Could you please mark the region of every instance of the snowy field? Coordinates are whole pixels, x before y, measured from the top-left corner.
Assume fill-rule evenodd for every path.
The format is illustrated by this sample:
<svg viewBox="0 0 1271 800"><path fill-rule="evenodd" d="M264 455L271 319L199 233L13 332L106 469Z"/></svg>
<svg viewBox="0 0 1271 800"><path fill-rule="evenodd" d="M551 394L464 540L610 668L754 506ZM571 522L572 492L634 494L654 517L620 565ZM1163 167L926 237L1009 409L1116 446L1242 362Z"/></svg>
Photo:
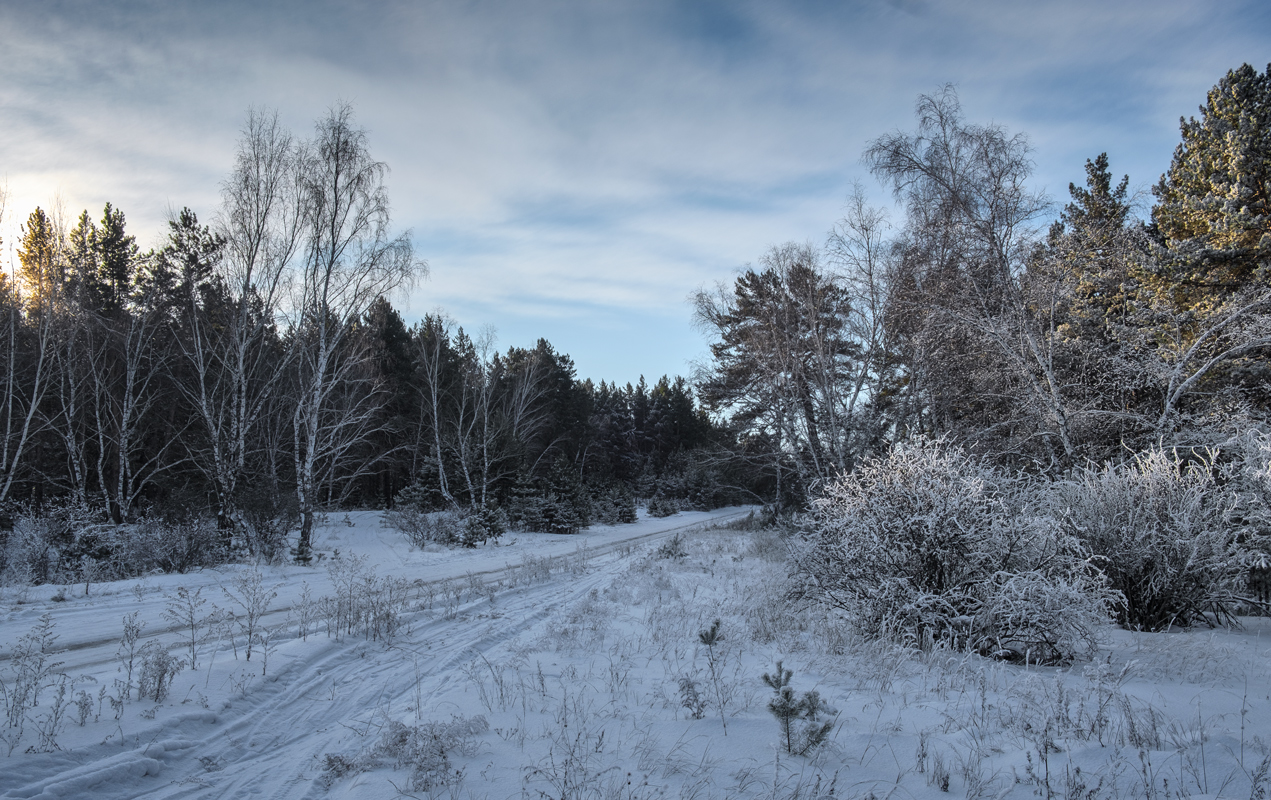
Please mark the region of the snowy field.
<svg viewBox="0 0 1271 800"><path fill-rule="evenodd" d="M102 585L5 590L0 625L5 711L0 797L577 798L1065 797L1266 797L1271 734L1271 626L1262 618L1245 619L1243 629L1140 634L1110 629L1098 659L1066 668L1023 667L950 652L917 653L854 638L832 620L787 604L785 550L775 535L729 528L746 510L725 509L585 531L577 536L514 533L476 550L413 549L372 512L331 515L316 536L324 560L310 568L235 567ZM769 708L779 660L803 714L783 726ZM823 744L809 734L831 722Z"/></svg>

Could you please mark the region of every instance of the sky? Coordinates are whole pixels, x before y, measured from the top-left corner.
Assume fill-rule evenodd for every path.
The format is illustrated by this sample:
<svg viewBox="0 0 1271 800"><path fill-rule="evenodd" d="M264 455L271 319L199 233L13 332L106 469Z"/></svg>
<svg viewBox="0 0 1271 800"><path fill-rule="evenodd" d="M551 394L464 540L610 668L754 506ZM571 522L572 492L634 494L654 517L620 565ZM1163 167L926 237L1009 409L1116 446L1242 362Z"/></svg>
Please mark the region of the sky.
<svg viewBox="0 0 1271 800"><path fill-rule="evenodd" d="M0 2L0 184L8 187L0 261L11 262L18 226L35 207L60 203L69 218L112 202L145 248L161 242L169 214L188 205L205 221L213 220L248 108L272 109L300 137L336 103L349 102L376 158L386 163L394 220L429 266L429 278L391 299L409 323L440 309L471 333L493 330L500 350L545 339L573 358L580 378L622 382L690 372L707 354L708 336L693 327L689 297L698 289L729 281L771 247L788 241L823 243L857 181L880 206L893 203L859 159L868 142L884 133L913 129L915 100L952 82L968 120L1027 134L1034 149L1034 185L1063 205L1069 181L1083 182L1085 160L1107 151L1115 175L1127 174L1145 204L1179 141L1179 117L1195 115L1209 88L1245 61L1262 71L1271 59L1271 8L1262 2L1195 2L842 0L838 2L603 0L596 2L321 2Z"/></svg>

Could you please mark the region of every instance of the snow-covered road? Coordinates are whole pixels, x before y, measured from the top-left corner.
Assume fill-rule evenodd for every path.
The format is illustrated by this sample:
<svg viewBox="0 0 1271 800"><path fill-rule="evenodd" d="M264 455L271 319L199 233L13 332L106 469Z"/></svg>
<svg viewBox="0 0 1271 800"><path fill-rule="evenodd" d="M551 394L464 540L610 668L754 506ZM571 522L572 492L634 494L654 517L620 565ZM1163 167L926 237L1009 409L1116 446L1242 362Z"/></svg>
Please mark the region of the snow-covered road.
<svg viewBox="0 0 1271 800"><path fill-rule="evenodd" d="M724 509L560 536L518 533L478 550L412 549L373 513L334 515L321 530L322 566L261 568L245 566L91 587L71 587L55 602L56 586L8 593L0 620L6 706L18 687L15 651L48 614L58 667L44 670L39 705L26 710L19 739L10 724L0 742L0 798L463 798L473 800L569 800L915 798L1078 797L1082 798L1263 797L1271 790L1271 619L1249 617L1240 628L1147 634L1108 627L1097 660L1060 667L1017 665L938 648L925 652L855 635L844 622L792 598L788 542L773 532L715 527L750 509ZM163 617L182 588L243 618L243 607L226 594L257 574L270 603L249 661L240 625L235 646L215 627L197 643L198 668L178 671L166 698L111 703L123 695L118 648L125 614L147 623L139 643L156 642L172 657L189 658L186 631ZM778 662L791 672L792 699L814 690L829 708L815 722L775 723L769 678ZM332 619L350 586L377 600L395 597L351 633ZM805 725L832 722L828 741L809 752L790 747ZM340 551L340 563L361 565L334 585L328 570ZM663 546L679 531L679 548Z"/></svg>
<svg viewBox="0 0 1271 800"><path fill-rule="evenodd" d="M310 630L306 642L292 637L305 583L315 598L335 591L324 568L263 568L265 588L278 592L261 624L287 640L273 647L264 677L259 647L252 662L238 659L224 640L202 648L198 670L184 670L174 678L171 695L162 703L132 701L116 721L109 705L81 728L72 720L61 730L54 752L14 754L0 771L0 797L245 797L296 798L327 794L318 782L323 753L340 751L376 722L376 714L409 706L422 717L447 716L451 710L433 708L437 697L453 686L459 666L491 653L567 604L612 581L622 553L651 542L749 513L749 509L734 508L644 520L632 525L590 529L573 536L513 533L500 544L471 550L413 549L369 511L331 517L318 544L320 552L361 555L376 575L409 579L412 601L392 642L371 642L356 635L337 640ZM66 600L53 602L54 587L29 589L22 603L9 603L1 627L7 660L16 641L49 612L55 627L58 668L94 697L93 714L98 714L97 692L116 679L122 616L136 612L145 623L144 640L161 639L174 655L182 655L180 627L163 617L178 585L217 605L231 606L221 589L246 567L227 569L94 586L83 598L83 586L71 587ZM515 578L528 564L547 580L537 583ZM27 742L41 749L28 724Z"/></svg>

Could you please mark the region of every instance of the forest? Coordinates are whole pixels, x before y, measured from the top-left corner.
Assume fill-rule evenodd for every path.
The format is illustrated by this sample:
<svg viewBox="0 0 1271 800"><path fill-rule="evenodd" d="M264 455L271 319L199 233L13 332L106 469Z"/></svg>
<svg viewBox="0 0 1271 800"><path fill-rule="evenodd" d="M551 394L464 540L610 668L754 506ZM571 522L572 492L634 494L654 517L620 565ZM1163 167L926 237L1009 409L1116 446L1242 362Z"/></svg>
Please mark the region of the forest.
<svg viewBox="0 0 1271 800"><path fill-rule="evenodd" d="M315 513L320 509L388 507L405 490L414 509L502 509L495 521L571 532L599 516L634 520L635 497L713 508L752 487L726 488L731 431L705 414L682 377L618 386L578 379L571 359L544 340L498 353L439 313L408 327L388 298L426 273L406 234L391 230L384 164L374 160L348 106L317 122L313 141L298 140L269 113L250 114L212 226L184 208L170 220L166 243L151 252L140 251L121 211L107 204L99 222L86 210L71 224L58 209L32 211L20 231L18 275L0 286L5 311L0 499L9 516L52 520L54 546L9 567L33 570L37 583L108 557L107 528L180 525L181 548L157 566L180 569L244 555L269 560L289 556L282 543L288 531L301 531L295 557L305 560ZM145 570L157 565L147 559L112 571Z"/></svg>
<svg viewBox="0 0 1271 800"><path fill-rule="evenodd" d="M36 208L21 227L16 275L1 282L0 499L7 531L2 570L35 583L188 568L238 559L310 561L314 521L325 511L380 507L408 536L473 545L511 529L573 532L593 523L634 522L638 502L657 515L750 502L812 529L836 502L875 502L869 493L910 466L919 481L983 487L983 513L1019 517L1079 481L1197 484L1232 540L1223 546L1249 570L1265 561L1262 485L1271 338L1271 75L1245 65L1221 78L1196 117L1181 120L1182 141L1149 198L1133 196L1104 153L1091 158L1063 208L1030 187L1031 151L1026 135L967 121L951 85L918 99L914 129L883 134L868 144L862 160L904 213L897 223L858 186L824 242L775 245L733 281L701 289L691 301L694 320L710 342L710 356L692 375L617 385L588 381L546 340L501 351L438 312L408 326L390 300L428 272L408 234L393 229L385 173L348 106L336 106L305 140L284 129L272 112L249 112L217 209L173 213L163 246L143 253L115 207L69 219L61 208Z"/></svg>

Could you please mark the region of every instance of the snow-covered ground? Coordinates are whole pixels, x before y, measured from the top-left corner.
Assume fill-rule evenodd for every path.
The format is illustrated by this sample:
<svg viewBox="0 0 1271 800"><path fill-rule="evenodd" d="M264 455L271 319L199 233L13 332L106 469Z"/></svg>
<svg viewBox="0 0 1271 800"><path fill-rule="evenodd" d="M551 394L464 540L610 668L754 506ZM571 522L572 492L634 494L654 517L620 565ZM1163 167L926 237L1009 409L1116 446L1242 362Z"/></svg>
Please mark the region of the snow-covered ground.
<svg viewBox="0 0 1271 800"><path fill-rule="evenodd" d="M1142 634L1111 630L1098 660L1064 669L1014 666L949 652L919 653L855 639L830 620L792 605L785 596L785 551L773 535L718 527L746 510L728 509L588 530L576 536L514 533L478 550L413 549L373 513L333 514L316 539L325 560L311 568L233 568L102 585L5 590L0 624L6 708L39 658L13 659L46 617L55 638L37 705L0 742L0 797L150 797L759 798L1000 796L1127 797L1264 797L1270 782L1271 678L1267 619L1247 619L1243 629ZM162 699L138 699L139 665L125 700L119 651L126 615L145 625L137 646L157 641L168 656L190 661L190 634L172 616L183 590L200 621L218 607L235 613L235 623L205 626L195 636L196 669L185 664ZM768 709L777 660L791 671L796 700L814 688L828 707L817 720L834 722L827 743L800 756L786 752L786 733ZM249 662L243 629L252 593L266 604ZM717 618L722 638L709 647L701 639ZM795 720L790 732L796 746L809 721Z"/></svg>

